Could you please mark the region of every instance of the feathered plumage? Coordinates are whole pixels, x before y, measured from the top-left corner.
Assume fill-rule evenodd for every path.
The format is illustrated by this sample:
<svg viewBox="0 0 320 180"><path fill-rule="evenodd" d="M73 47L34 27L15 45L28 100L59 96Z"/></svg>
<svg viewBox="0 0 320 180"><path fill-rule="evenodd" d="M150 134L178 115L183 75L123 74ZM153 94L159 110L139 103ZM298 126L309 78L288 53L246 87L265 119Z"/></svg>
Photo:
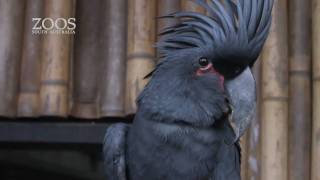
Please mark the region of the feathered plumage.
<svg viewBox="0 0 320 180"><path fill-rule="evenodd" d="M162 57L177 53L177 50L196 47L205 49L209 49L212 53L213 58L241 65L241 66L252 65L258 56L268 35L268 33L271 23L271 15L273 0L240 0L236 1L230 0L212 0L208 2L205 0L196 0L196 2L207 10L210 16L194 12L178 12L161 17L159 18L175 18L180 21L177 25L164 29L159 35L164 35L157 44L158 49Z"/></svg>
<svg viewBox="0 0 320 180"><path fill-rule="evenodd" d="M182 179L193 180L201 179L222 180L240 180L240 151L237 140L247 127L255 110L255 82L249 66L253 64L258 56L267 37L271 22L271 13L273 0L200 0L196 0L197 3L206 9L210 15L206 15L193 12L179 12L167 15L161 18L177 18L180 22L172 27L167 28L159 35L163 35L157 45L161 60L155 69L146 77L151 77L149 82L139 96L137 101L138 109L133 123L130 127L122 125L113 125L107 133L105 139L104 150L108 179L120 179L143 180L156 179L178 180Z"/></svg>

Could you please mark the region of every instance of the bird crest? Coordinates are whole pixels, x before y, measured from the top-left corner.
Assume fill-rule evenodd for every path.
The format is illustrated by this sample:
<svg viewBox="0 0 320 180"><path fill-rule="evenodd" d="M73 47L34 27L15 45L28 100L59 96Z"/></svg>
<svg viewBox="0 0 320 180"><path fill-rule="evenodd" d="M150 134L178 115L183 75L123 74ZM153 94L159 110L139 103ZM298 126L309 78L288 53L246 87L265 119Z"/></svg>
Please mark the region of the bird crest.
<svg viewBox="0 0 320 180"><path fill-rule="evenodd" d="M159 18L171 18L178 19L178 24L164 29L160 34L161 38L157 44L157 47L161 57L164 58L173 54L177 53L177 51L192 48L200 48L209 50L213 58L229 62L231 63L242 64L243 66L252 65L259 55L262 49L264 43L268 35L271 23L271 15L273 0L195 0L196 3L207 10L207 15L195 12L176 12Z"/></svg>

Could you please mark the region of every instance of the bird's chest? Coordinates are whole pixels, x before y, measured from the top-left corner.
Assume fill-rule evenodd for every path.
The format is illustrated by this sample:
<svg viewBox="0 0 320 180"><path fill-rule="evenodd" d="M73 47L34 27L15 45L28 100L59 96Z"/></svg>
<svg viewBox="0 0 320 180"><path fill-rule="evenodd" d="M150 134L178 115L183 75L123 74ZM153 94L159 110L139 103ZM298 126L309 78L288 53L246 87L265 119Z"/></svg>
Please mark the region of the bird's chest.
<svg viewBox="0 0 320 180"><path fill-rule="evenodd" d="M155 126L150 126L139 131L140 136L133 147L131 152L135 152L134 157L136 160L135 166L141 173L144 177L149 176L158 177L161 179L207 179L213 171L216 163L216 155L219 149L221 141L218 137L217 133L209 129L198 129L190 127L167 124L158 124Z"/></svg>

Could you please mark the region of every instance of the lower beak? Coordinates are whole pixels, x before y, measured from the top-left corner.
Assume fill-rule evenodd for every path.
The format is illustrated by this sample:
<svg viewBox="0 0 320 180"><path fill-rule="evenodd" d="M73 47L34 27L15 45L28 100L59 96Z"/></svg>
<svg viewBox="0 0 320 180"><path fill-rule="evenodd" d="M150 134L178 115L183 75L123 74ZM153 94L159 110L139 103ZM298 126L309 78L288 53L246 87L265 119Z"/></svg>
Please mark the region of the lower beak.
<svg viewBox="0 0 320 180"><path fill-rule="evenodd" d="M255 80L249 67L248 67L239 75L233 79L226 81L225 86L226 84L226 90L228 94L231 106L231 112L228 117L229 123L233 130L235 136L234 138L234 142L238 140L245 132L253 118L255 113L256 107L256 91Z"/></svg>

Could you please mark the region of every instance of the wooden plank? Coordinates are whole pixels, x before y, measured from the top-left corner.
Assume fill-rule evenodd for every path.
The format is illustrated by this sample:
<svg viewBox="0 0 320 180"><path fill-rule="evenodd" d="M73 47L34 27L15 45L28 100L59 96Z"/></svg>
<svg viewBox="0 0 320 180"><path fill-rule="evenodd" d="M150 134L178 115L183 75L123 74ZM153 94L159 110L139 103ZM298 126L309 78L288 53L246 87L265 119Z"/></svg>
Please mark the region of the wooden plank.
<svg viewBox="0 0 320 180"><path fill-rule="evenodd" d="M313 60L312 64L313 70L313 98L312 96L313 103L312 107L313 111L312 128L313 126L312 133L312 174L311 179L314 180L319 180L320 178L320 160L319 162L320 156L320 101L320 0L313 0L312 6L313 8L312 13L313 11L312 32L313 56Z"/></svg>
<svg viewBox="0 0 320 180"><path fill-rule="evenodd" d="M287 8L287 0L274 1L273 16L273 21L271 27L270 35L267 41L262 54L262 112L262 157L261 174L262 180L272 180L270 179L285 180L288 176L287 172L288 150L288 70L288 57Z"/></svg>
<svg viewBox="0 0 320 180"><path fill-rule="evenodd" d="M73 75L73 103L71 113L72 116L82 118L98 118L98 86L99 72L101 57L99 50L99 30L98 25L100 22L100 8L102 4L100 0L94 0L90 1L84 0L79 0L76 4L76 9L77 29L76 33L74 46Z"/></svg>
<svg viewBox="0 0 320 180"><path fill-rule="evenodd" d="M69 113L69 77L70 73L71 51L71 39L72 34L64 34L48 33L43 36L43 41L41 73L40 103L40 115L66 117ZM53 19L54 23L57 18L66 18L64 19L72 18L73 14L73 0L45 0L45 16ZM52 23L48 19L46 26L47 27L51 27ZM55 26L54 26L53 30L57 30Z"/></svg>
<svg viewBox="0 0 320 180"><path fill-rule="evenodd" d="M180 0L158 0L157 3L158 8L157 11L157 16L160 17L173 13L178 12L181 8L181 4ZM173 26L178 23L178 21L177 19L169 18L161 18L157 20L157 34L159 35L163 30L164 29ZM160 60L159 56L160 56L158 51L157 54L157 61L159 61ZM160 36L157 36L158 40L160 39ZM163 37L162 35L161 37Z"/></svg>
<svg viewBox="0 0 320 180"><path fill-rule="evenodd" d="M18 87L19 79L19 68L21 56L21 48L22 48L24 11L25 1L15 0L0 0L0 35L1 39L0 44L0 105L0 116L8 116L12 117L16 116L17 106Z"/></svg>
<svg viewBox="0 0 320 180"><path fill-rule="evenodd" d="M206 12L205 9L200 6L194 2L189 0L182 0L181 2L181 6L182 10L187 11L195 12L204 13Z"/></svg>
<svg viewBox="0 0 320 180"><path fill-rule="evenodd" d="M35 23L31 18L38 18L43 17L43 0L27 0L26 3L26 16L25 16L23 48L22 52L20 81L19 88L18 111L18 117L34 117L39 115L39 102L40 80L41 56L41 35L32 34L33 28Z"/></svg>
<svg viewBox="0 0 320 180"><path fill-rule="evenodd" d="M181 4L180 0L158 0L158 4L157 15L159 17L170 14L176 12L178 12L180 9ZM177 21L176 19L170 19L167 18L163 19L159 19L157 22L157 30L158 34L163 29L174 25L178 22Z"/></svg>
<svg viewBox="0 0 320 180"><path fill-rule="evenodd" d="M128 27L128 43L127 56L126 89L125 106L125 110L127 115L134 114L136 110L136 99L138 95L144 87L148 81L143 77L151 72L154 67L155 61L154 62L155 54L154 44L155 40L155 22L156 10L156 0L129 0Z"/></svg>
<svg viewBox="0 0 320 180"><path fill-rule="evenodd" d="M289 101L289 144L288 179L293 180L310 179L310 163L311 141L311 67L311 10L311 0L291 0L289 4L289 55L290 81L289 92L290 96Z"/></svg>
<svg viewBox="0 0 320 180"><path fill-rule="evenodd" d="M240 141L241 153L241 179L247 179L248 161L247 162L248 158L248 146L249 144L248 139L249 133L248 131L241 137Z"/></svg>
<svg viewBox="0 0 320 180"><path fill-rule="evenodd" d="M103 5L104 9L106 9L103 13L102 41L101 50L103 62L102 69L101 80L102 78L100 93L101 91L100 104L100 116L105 117L117 117L124 116L124 111L126 72L126 60L127 38L127 20L128 16L127 11L127 0L107 0L109 1L104 1ZM132 34L128 34L128 36L135 36Z"/></svg>
<svg viewBox="0 0 320 180"><path fill-rule="evenodd" d="M256 62L253 68L253 71L256 82L257 100L257 106L255 115L253 120L251 123L250 128L248 131L248 135L247 164L248 162L247 171L247 179L252 180L259 180L261 176L261 123L261 88L262 84L261 83L261 68L262 70L261 62L261 58L259 58Z"/></svg>

